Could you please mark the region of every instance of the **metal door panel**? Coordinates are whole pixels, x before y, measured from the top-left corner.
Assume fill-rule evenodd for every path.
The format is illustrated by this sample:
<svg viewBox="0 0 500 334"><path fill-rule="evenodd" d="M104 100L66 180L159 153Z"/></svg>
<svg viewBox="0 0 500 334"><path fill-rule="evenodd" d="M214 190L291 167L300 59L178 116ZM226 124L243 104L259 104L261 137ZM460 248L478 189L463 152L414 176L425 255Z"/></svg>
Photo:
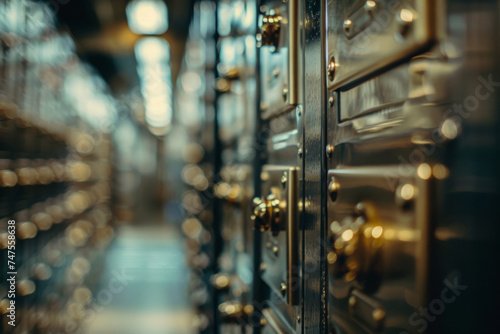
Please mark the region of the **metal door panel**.
<svg viewBox="0 0 500 334"><path fill-rule="evenodd" d="M349 0L328 1L327 13L328 17L328 60L334 62L329 72L328 83L329 88L336 89L366 76L375 74L387 67L409 58L428 49L438 36L438 27L437 20L442 3L438 0L402 0L398 1L382 0L355 1Z"/></svg>

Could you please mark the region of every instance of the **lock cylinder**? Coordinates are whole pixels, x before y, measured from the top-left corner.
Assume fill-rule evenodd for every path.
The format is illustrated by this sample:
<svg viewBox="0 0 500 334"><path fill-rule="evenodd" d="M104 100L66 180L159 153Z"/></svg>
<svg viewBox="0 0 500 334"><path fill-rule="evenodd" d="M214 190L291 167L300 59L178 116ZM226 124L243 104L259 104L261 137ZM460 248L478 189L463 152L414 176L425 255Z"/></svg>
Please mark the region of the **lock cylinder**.
<svg viewBox="0 0 500 334"><path fill-rule="evenodd" d="M255 229L264 232L270 230L277 233L280 229L280 211L279 207L280 201L271 194L266 199L262 199L258 197L254 198L253 203L253 213L251 217Z"/></svg>

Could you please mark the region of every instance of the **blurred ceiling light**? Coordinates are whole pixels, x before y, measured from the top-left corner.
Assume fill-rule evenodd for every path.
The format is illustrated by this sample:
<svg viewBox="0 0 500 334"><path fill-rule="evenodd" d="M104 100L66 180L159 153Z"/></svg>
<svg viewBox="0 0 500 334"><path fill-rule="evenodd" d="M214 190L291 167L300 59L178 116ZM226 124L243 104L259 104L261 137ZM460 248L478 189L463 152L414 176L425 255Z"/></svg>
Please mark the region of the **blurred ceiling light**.
<svg viewBox="0 0 500 334"><path fill-rule="evenodd" d="M146 110L146 121L150 126L157 127L164 127L169 126L171 121L172 113L169 97L165 94L160 96L148 97L145 104Z"/></svg>
<svg viewBox="0 0 500 334"><path fill-rule="evenodd" d="M165 33L168 28L168 12L165 2L158 0L136 0L130 2L127 6L126 11L128 24L131 30L136 34L155 35L159 35Z"/></svg>
<svg viewBox="0 0 500 334"><path fill-rule="evenodd" d="M202 81L200 76L197 72L193 71L187 71L181 76L181 80L182 88L187 92L189 92L194 93L199 91L202 87Z"/></svg>
<svg viewBox="0 0 500 334"><path fill-rule="evenodd" d="M135 48L135 55L138 63L142 64L147 63L154 63L154 64L162 62L168 63L170 56L170 50L168 42L162 38L156 37L146 37L141 39L136 43Z"/></svg>
<svg viewBox="0 0 500 334"><path fill-rule="evenodd" d="M228 36L231 32L231 24L233 21L233 9L231 4L222 1L217 3L219 8L218 11L218 31L220 36Z"/></svg>

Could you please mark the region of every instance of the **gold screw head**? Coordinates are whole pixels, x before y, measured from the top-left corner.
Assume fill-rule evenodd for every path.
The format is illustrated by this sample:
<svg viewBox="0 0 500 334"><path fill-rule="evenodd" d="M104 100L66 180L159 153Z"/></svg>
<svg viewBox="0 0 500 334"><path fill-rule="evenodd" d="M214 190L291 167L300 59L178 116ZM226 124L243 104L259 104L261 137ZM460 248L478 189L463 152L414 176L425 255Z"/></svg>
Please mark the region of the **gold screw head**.
<svg viewBox="0 0 500 334"><path fill-rule="evenodd" d="M16 173L10 170L4 170L0 171L0 186L5 187L12 187L16 185L18 181L18 178Z"/></svg>
<svg viewBox="0 0 500 334"><path fill-rule="evenodd" d="M331 107L333 107L335 103L335 98L332 96L330 96L329 100L328 100L330 108Z"/></svg>
<svg viewBox="0 0 500 334"><path fill-rule="evenodd" d="M331 158L333 154L335 149L333 145L327 145L326 148L326 153L327 157Z"/></svg>
<svg viewBox="0 0 500 334"><path fill-rule="evenodd" d="M272 249L273 251L273 253L276 257L278 255L279 251L279 250L278 246L274 246Z"/></svg>
<svg viewBox="0 0 500 334"><path fill-rule="evenodd" d="M372 317L375 322L379 322L383 320L385 318L386 312L383 310L379 308L376 308L372 313Z"/></svg>
<svg viewBox="0 0 500 334"><path fill-rule="evenodd" d="M352 20L348 19L346 19L343 23L344 32L347 34L349 34L351 31L353 23Z"/></svg>
<svg viewBox="0 0 500 334"><path fill-rule="evenodd" d="M336 69L336 65L334 57L332 57L329 62L328 65L327 71L329 80L332 81L334 80Z"/></svg>
<svg viewBox="0 0 500 334"><path fill-rule="evenodd" d="M399 27L399 31L400 37L404 37L408 34L413 23L415 18L413 13L410 9L404 8L397 14L397 20Z"/></svg>
<svg viewBox="0 0 500 334"><path fill-rule="evenodd" d="M373 16L377 8L377 4L376 2L372 0L367 0L364 6L365 11L368 15Z"/></svg>
<svg viewBox="0 0 500 334"><path fill-rule="evenodd" d="M286 186L288 179L287 180L287 175L288 174L284 173L281 178L281 182L284 188Z"/></svg>
<svg viewBox="0 0 500 334"><path fill-rule="evenodd" d="M335 179L332 177L331 181L328 187L328 192L331 199L331 200L335 202L337 199L338 194L339 186Z"/></svg>
<svg viewBox="0 0 500 334"><path fill-rule="evenodd" d="M261 45L274 47L275 51L276 51L279 45L280 37L280 32L281 28L280 24L281 18L275 15L265 15L263 18L263 22L261 30Z"/></svg>
<svg viewBox="0 0 500 334"><path fill-rule="evenodd" d="M356 305L357 301L356 297L355 296L351 296L348 301L349 308L350 307L354 307Z"/></svg>

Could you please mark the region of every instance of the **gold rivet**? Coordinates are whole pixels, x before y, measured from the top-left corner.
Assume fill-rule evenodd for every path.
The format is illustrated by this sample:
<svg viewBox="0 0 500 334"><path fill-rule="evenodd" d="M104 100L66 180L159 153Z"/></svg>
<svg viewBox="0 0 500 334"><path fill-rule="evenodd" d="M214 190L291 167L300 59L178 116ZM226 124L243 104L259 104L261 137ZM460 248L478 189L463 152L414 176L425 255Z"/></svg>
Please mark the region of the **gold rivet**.
<svg viewBox="0 0 500 334"><path fill-rule="evenodd" d="M378 308L374 310L372 314L372 317L375 322L379 322L383 320L385 318L386 312L383 310Z"/></svg>
<svg viewBox="0 0 500 334"><path fill-rule="evenodd" d="M418 167L417 172L418 175L421 179L426 180L430 179L432 175L432 170L430 166L428 164L424 163L425 164L422 164Z"/></svg>
<svg viewBox="0 0 500 334"><path fill-rule="evenodd" d="M214 285L217 289L221 290L222 289L226 289L228 288L230 283L229 278L225 275L220 275L216 277L214 281Z"/></svg>
<svg viewBox="0 0 500 334"><path fill-rule="evenodd" d="M279 252L279 250L278 246L274 246L272 250L273 250L274 255L276 255L277 256Z"/></svg>
<svg viewBox="0 0 500 334"><path fill-rule="evenodd" d="M356 305L357 301L356 297L355 296L351 296L348 301L349 308L350 307L354 307Z"/></svg>
<svg viewBox="0 0 500 334"><path fill-rule="evenodd" d="M18 225L16 233L17 235L20 239L30 239L34 238L37 234L38 230L36 226L36 225L31 222L22 222Z"/></svg>
<svg viewBox="0 0 500 334"><path fill-rule="evenodd" d="M0 172L0 185L4 187L12 187L16 185L18 181L18 179L17 174L10 170L3 170L1 171Z"/></svg>
<svg viewBox="0 0 500 334"><path fill-rule="evenodd" d="M328 188L328 192L332 201L336 201L337 199L338 192L339 188L339 186L335 179L332 177L331 181L329 184Z"/></svg>
<svg viewBox="0 0 500 334"><path fill-rule="evenodd" d="M327 71L329 80L332 81L334 80L336 69L336 65L334 57L332 57L328 65Z"/></svg>
<svg viewBox="0 0 500 334"><path fill-rule="evenodd" d="M330 251L327 256L327 260L329 264L334 264L337 260L337 254L335 252L331 251Z"/></svg>
<svg viewBox="0 0 500 334"><path fill-rule="evenodd" d="M326 148L326 153L327 157L331 158L333 154L335 149L333 145L327 145Z"/></svg>
<svg viewBox="0 0 500 334"><path fill-rule="evenodd" d="M36 225L39 230L48 230L51 228L53 221L52 222L52 217L48 214L44 212L40 212L33 215L32 214L31 221Z"/></svg>
<svg viewBox="0 0 500 334"><path fill-rule="evenodd" d="M22 280L18 282L17 286L17 290L20 296L26 296L34 293L36 289L36 287L33 281L29 280Z"/></svg>

